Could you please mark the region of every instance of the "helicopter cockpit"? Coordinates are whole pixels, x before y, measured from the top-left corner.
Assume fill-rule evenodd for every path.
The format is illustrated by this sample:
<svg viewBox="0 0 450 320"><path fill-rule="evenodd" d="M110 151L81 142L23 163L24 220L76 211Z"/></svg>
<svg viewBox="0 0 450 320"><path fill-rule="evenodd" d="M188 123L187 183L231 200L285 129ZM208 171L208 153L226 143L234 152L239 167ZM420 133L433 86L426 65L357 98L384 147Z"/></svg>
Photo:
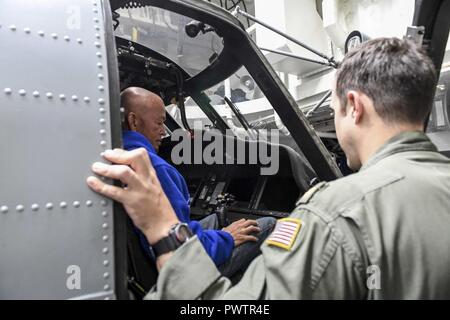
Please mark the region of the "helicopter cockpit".
<svg viewBox="0 0 450 320"><path fill-rule="evenodd" d="M161 8L145 6L134 8L123 8L116 11L119 23L115 31L120 74L121 90L131 86L143 87L160 95L167 105L167 135L160 152L167 161L174 164L187 181L191 197L191 214L200 217L213 213L217 203L217 196L226 193L231 194L235 200L230 206L230 214L233 218L263 216L285 217L295 206L296 200L318 179L316 174L269 101L240 60L229 53L229 44L216 29L190 18ZM213 138L202 142L201 155L216 142L221 141L225 150L223 155L215 155L215 161L204 160L173 163L173 151L177 141L171 138L178 129L195 138L212 134ZM254 156L258 157L257 147L269 149L274 153L265 154L266 159L249 159ZM270 175L261 174L262 167L272 165ZM232 65L227 64L227 73L221 70L223 61L233 61ZM242 144L245 155L238 155L237 144ZM280 163L268 163L269 158ZM226 149L231 144L233 149Z"/></svg>

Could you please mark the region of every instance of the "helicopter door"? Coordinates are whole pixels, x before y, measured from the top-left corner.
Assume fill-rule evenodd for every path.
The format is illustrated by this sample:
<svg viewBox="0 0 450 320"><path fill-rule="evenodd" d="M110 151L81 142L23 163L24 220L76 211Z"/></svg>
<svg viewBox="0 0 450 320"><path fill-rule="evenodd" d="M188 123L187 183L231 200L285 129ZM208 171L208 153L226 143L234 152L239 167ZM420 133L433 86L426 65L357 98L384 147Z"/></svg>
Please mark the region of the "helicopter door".
<svg viewBox="0 0 450 320"><path fill-rule="evenodd" d="M108 55L114 52L109 2L76 0L43 1L3 0L0 12L0 71L0 218L0 299L109 299L123 297L126 255L118 249L123 237L115 231L123 229L117 220L113 202L92 192L86 184L92 163L101 160L101 152L108 148L120 146L120 133L112 130L120 130L117 67Z"/></svg>

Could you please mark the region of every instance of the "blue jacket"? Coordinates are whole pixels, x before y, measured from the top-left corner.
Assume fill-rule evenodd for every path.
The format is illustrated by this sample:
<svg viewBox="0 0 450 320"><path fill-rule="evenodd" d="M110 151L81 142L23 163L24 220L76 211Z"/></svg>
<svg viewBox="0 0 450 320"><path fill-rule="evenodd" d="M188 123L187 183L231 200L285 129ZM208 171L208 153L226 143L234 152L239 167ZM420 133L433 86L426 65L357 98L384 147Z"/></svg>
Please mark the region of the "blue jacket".
<svg viewBox="0 0 450 320"><path fill-rule="evenodd" d="M188 223L191 229L197 236L203 245L206 251L215 263L218 266L224 263L229 258L234 247L234 241L232 236L227 232L219 230L203 230L200 224L196 221L190 221L190 197L186 183L184 179L179 172L162 158L158 156L154 148L142 134L132 131L124 131L123 136L123 142L125 150L132 150L142 147L147 150L162 187L180 221ZM141 241L145 251L151 256L148 242L141 232L139 232Z"/></svg>

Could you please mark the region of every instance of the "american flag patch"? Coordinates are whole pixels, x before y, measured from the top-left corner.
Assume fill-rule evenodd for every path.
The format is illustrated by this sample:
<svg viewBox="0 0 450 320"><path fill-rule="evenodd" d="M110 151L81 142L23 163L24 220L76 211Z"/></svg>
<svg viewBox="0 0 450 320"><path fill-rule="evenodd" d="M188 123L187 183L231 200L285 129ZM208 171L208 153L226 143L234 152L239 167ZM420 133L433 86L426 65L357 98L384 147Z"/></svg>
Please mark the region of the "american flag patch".
<svg viewBox="0 0 450 320"><path fill-rule="evenodd" d="M276 246L282 248L286 250L290 250L291 249L298 234L302 226L303 222L299 219L289 218L278 220L278 221L274 230L266 241L266 244Z"/></svg>

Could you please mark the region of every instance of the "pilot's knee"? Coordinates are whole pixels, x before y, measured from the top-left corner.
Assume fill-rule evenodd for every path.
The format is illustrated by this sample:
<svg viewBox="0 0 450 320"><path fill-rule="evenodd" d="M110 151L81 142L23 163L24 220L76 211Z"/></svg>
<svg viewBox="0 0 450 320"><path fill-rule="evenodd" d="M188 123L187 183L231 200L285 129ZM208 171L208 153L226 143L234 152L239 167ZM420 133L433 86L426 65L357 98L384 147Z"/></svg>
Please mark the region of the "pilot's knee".
<svg viewBox="0 0 450 320"><path fill-rule="evenodd" d="M271 233L275 226L277 221L275 218L271 217L265 217L257 219L257 222L262 234L267 233Z"/></svg>

